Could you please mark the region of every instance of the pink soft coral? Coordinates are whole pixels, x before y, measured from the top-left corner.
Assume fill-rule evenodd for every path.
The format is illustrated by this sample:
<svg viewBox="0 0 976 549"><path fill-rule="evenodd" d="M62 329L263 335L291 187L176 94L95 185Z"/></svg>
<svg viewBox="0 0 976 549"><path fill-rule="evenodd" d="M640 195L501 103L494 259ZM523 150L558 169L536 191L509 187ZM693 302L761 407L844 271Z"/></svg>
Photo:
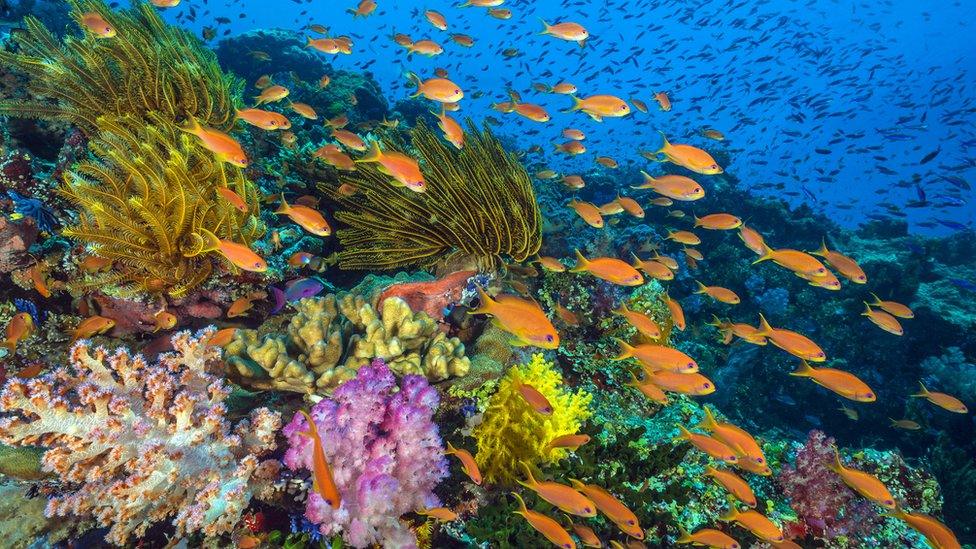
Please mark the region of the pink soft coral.
<svg viewBox="0 0 976 549"><path fill-rule="evenodd" d="M327 535L342 533L346 542L355 547L363 547L378 543L386 547L415 547L415 537L398 519L403 514L440 504L431 490L448 474L440 436L431 418L439 403L439 395L422 376L404 376L398 392L395 377L382 361L378 360L358 371L357 377L340 386L329 399L324 399L312 408L311 415L317 426L325 453L341 496L340 509L333 509L315 491L310 491L306 508L306 518L320 526L320 531ZM307 430L306 420L300 413L283 430L291 445L283 460L291 470L312 469L312 441L299 433Z"/></svg>
<svg viewBox="0 0 976 549"><path fill-rule="evenodd" d="M833 452L834 440L817 429L809 433L806 443L797 450L794 466L785 465L778 475L777 480L803 523L789 525L786 529L796 535L803 536L808 534L821 539L829 540L841 536L856 538L870 534L879 521L879 516L872 503L860 497L845 485L838 475L829 469L828 465L834 461Z"/></svg>

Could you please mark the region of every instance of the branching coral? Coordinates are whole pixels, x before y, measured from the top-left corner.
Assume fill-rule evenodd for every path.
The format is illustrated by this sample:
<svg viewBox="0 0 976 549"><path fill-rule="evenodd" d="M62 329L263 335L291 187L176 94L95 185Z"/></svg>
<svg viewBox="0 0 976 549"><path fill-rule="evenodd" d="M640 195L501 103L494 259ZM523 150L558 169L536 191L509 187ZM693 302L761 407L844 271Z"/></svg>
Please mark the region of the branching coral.
<svg viewBox="0 0 976 549"><path fill-rule="evenodd" d="M475 427L472 433L477 442L476 460L485 479L490 482L511 482L520 473L519 462L524 461L531 465L556 462L567 456L567 450L562 448L549 449L547 445L553 438L576 433L591 413L589 406L592 397L583 391L571 392L563 386L561 374L540 354L535 354L530 362L512 367L500 381L497 392L489 399L482 423ZM528 384L544 395L554 409L548 417L538 413L525 399L518 390L519 384Z"/></svg>
<svg viewBox="0 0 976 549"><path fill-rule="evenodd" d="M23 117L66 120L92 134L99 130L98 117L131 115L141 119L150 113L157 113L174 122L193 116L203 124L225 130L230 129L234 121L234 92L239 90L241 84L222 73L213 54L187 31L164 23L150 3L140 3L136 9L116 11L111 9L101 0L69 0L74 20L80 21L82 14L96 12L118 31L111 40L100 39L88 32L82 37L67 37L63 44L34 16L25 17L26 31L16 36L21 52L0 52L0 62L17 68L28 76L27 92L30 99L0 102L0 114Z"/></svg>
<svg viewBox="0 0 976 549"><path fill-rule="evenodd" d="M336 390L331 398L323 399L311 409L311 416L318 429L322 446L341 497L341 507L334 509L315 491L309 492L305 516L319 526L322 533L328 535L341 533L346 541L355 548L380 543L385 547L410 547L416 544L413 533L398 518L405 513L440 505L432 491L447 474L447 464L438 430L432 419L439 402L438 392L421 376L405 376L398 388L393 374L381 359L359 370L355 379L346 382ZM308 431L305 418L297 413L283 431L290 444L283 461L292 470L313 470L312 440L300 433Z"/></svg>
<svg viewBox="0 0 976 549"><path fill-rule="evenodd" d="M275 448L274 436L281 424L279 415L264 408L257 409L233 428L225 416L230 387L208 372L218 367L220 352L202 342L214 332L208 329L195 338L188 332L180 332L171 339L176 352L165 354L154 364L121 348L112 353L101 347L92 350L84 340L72 347L70 367L60 367L38 379L9 381L0 398L0 407L6 415L0 422L0 441L13 446L46 446L42 461L45 470L55 473L63 484L63 491L49 499L46 515L91 517L109 528L107 541L123 545L133 536L142 536L153 523L172 517L178 537L195 531L210 535L231 531L252 496L270 488L270 481L278 472L278 461L257 459Z"/></svg>
<svg viewBox="0 0 976 549"><path fill-rule="evenodd" d="M221 238L249 244L264 231L256 216L258 200L256 187L245 179L240 170L223 163L193 142L192 138L153 113L154 124L144 125L131 117L98 119L99 135L90 144L96 158L80 163L67 176L61 191L81 210L79 224L64 231L65 235L90 244L97 256L118 261L120 265L110 275L114 282L130 283L143 290L166 291L174 297L181 297L205 280L212 271L212 262L220 260L213 254L204 253L205 230ZM216 190L226 186L243 198L249 209L242 213L229 202L217 198Z"/></svg>
<svg viewBox="0 0 976 549"><path fill-rule="evenodd" d="M354 376L358 369L376 358L384 359L392 370L399 374L421 374L432 380L465 375L470 366L463 344L458 339L447 337L430 317L421 312L414 313L401 298L386 298L378 310L359 294L348 293L303 299L294 304L296 311L284 334L273 331L260 336L258 330L239 329L225 351L226 360L245 384L258 388L272 388L302 392L326 392Z"/></svg>
<svg viewBox="0 0 976 549"><path fill-rule="evenodd" d="M412 144L423 161L423 171L427 184L426 192L418 193L393 185L389 176L381 173L375 164L361 164L354 173L342 176L342 182L351 184L360 190L350 196L339 191L339 184L320 183L320 189L340 204L335 218L348 226L336 233L344 248L338 255L340 268L349 269L393 269L404 266L490 269L498 265L503 255L521 262L538 251L541 244L541 219L529 176L514 154L506 151L486 128L482 133L469 124L464 150L456 151L420 121L412 133ZM405 145L390 137L381 144L384 149L405 150Z"/></svg>

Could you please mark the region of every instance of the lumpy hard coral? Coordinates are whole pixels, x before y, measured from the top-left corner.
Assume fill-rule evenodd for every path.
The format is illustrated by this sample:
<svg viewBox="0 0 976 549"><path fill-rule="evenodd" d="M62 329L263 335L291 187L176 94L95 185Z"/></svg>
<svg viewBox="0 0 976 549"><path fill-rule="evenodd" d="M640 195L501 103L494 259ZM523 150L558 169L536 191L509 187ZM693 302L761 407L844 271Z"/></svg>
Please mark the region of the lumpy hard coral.
<svg viewBox="0 0 976 549"><path fill-rule="evenodd" d="M309 492L304 515L325 535L341 533L346 542L353 547L368 547L378 543L387 548L416 546L414 535L399 518L403 514L440 505L432 490L447 474L447 464L437 426L431 421L439 403L439 395L422 376L408 375L397 385L394 375L381 359L359 369L355 378L341 385L331 397L324 399L313 407L310 414L317 427L325 457L330 465L341 500L339 508L334 510L315 490ZM300 413L282 430L290 445L283 462L292 470L313 470L313 441L300 433L309 431L306 420Z"/></svg>
<svg viewBox="0 0 976 549"><path fill-rule="evenodd" d="M477 441L476 461L486 481L490 482L511 483L521 473L520 460L532 465L557 462L569 455L565 448L549 448L548 443L557 437L576 433L591 414L589 406L592 397L581 390L574 393L564 386L561 374L540 354L535 354L528 363L512 367L499 383L497 392L490 398L481 424L474 428L472 435ZM529 404L518 390L520 384L530 385L545 397L553 408L551 415L542 415Z"/></svg>
<svg viewBox="0 0 976 549"><path fill-rule="evenodd" d="M392 370L400 375L419 374L436 381L467 374L471 362L465 355L465 347L458 339L448 337L438 329L437 323L424 313L416 313L400 298L386 298L378 310L360 295L351 293L299 300L295 305L296 312L283 333L273 331L259 336L259 331L240 329L226 349L226 360L243 382L257 388L275 388L300 392L327 392L343 382L354 377L357 370L375 358L384 359Z"/></svg>
<svg viewBox="0 0 976 549"><path fill-rule="evenodd" d="M112 353L101 347L93 349L83 339L71 349L70 366L57 368L42 377L30 380L12 379L0 396L0 407L6 415L0 422L0 441L11 446L41 446L47 448L42 457L43 470L55 474L62 486L49 500L46 513L49 517L73 515L92 519L109 528L106 538L110 543L125 544L134 537L142 537L153 523L171 519L178 536L196 532L213 535L231 531L253 496L268 489L279 468L277 460L262 461L258 458L276 449L275 435L281 425L280 415L265 408L254 409L247 418L234 425L226 418L226 401L231 389L219 378L210 373L219 363L219 351L200 342L213 333L205 330L198 338L185 331L172 336L175 352L163 355L153 364L121 347Z"/></svg>

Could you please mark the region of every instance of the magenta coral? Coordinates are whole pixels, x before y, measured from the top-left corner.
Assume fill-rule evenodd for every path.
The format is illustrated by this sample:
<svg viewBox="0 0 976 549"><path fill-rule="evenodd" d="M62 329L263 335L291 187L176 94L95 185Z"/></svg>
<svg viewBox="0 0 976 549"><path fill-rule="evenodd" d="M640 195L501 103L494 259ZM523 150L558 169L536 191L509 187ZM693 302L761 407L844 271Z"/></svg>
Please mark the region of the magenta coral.
<svg viewBox="0 0 976 549"><path fill-rule="evenodd" d="M187 331L173 335L174 352L163 355L153 364L121 347L112 353L101 347L92 350L84 339L71 348L69 367L60 367L37 379L11 379L0 396L0 407L6 416L0 420L0 441L9 445L47 447L42 459L42 469L55 473L63 484L62 489L48 501L47 516L75 515L93 518L110 529L106 538L111 543L126 544L132 536L141 537L153 523L171 518L179 537L197 531L209 536L231 531L252 497L270 489L280 467L278 461L257 459L275 449L275 435L281 424L280 415L260 407L234 426L227 420L225 402L231 390L221 379L209 373L220 368L220 351L202 342L214 332L209 328L195 338Z"/></svg>
<svg viewBox="0 0 976 549"><path fill-rule="evenodd" d="M803 522L786 528L797 535L811 535L820 539L830 540L840 536L855 538L870 535L879 523L879 516L872 503L862 498L845 485L838 475L827 467L834 461L834 440L816 429L809 433L806 443L797 450L794 465L783 465L776 479L790 500L791 506Z"/></svg>
<svg viewBox="0 0 976 549"><path fill-rule="evenodd" d="M337 388L331 398L324 399L312 408L311 415L317 426L325 454L341 496L341 506L334 511L317 492L310 491L305 516L326 535L342 533L346 542L355 547L364 547L377 543L387 547L414 547L416 542L414 535L398 518L405 513L440 505L432 490L447 474L447 463L443 455L442 442L432 418L439 403L439 395L422 376L410 375L403 377L398 391L395 377L382 360L374 360L372 364L360 368L356 377ZM312 442L300 433L309 430L304 416L297 414L283 430L290 444L283 461L292 470L312 470Z"/></svg>

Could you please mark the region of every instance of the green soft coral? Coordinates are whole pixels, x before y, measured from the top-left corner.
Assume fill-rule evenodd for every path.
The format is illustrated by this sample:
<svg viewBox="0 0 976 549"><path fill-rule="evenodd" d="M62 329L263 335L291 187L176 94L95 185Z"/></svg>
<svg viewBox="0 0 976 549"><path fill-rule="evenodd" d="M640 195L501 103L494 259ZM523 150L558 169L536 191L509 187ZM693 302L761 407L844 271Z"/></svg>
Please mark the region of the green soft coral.
<svg viewBox="0 0 976 549"><path fill-rule="evenodd" d="M581 390L574 393L564 386L561 373L540 354L535 354L527 364L514 366L499 382L497 392L489 399L483 422L474 428L473 434L477 442L476 460L486 481L498 483L511 483L518 476L520 460L532 465L555 463L569 455L565 448L550 449L546 446L553 439L560 436L577 433L584 421L592 415L590 404L592 396ZM553 409L552 415L545 416L535 411L518 392L519 384L529 384L547 398Z"/></svg>

